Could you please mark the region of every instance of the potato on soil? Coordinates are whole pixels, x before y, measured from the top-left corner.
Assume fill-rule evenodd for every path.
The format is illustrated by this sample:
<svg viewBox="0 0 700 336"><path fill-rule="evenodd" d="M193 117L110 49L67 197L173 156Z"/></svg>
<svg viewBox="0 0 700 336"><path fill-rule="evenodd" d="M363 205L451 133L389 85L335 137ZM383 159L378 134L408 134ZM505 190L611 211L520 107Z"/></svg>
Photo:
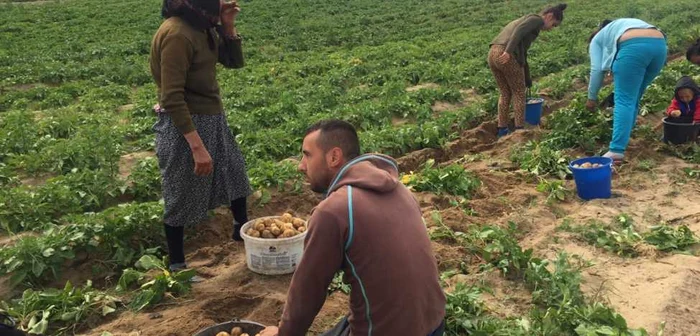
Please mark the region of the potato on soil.
<svg viewBox="0 0 700 336"><path fill-rule="evenodd" d="M242 332L242 328L238 327L233 327L231 331L231 336L241 336Z"/></svg>

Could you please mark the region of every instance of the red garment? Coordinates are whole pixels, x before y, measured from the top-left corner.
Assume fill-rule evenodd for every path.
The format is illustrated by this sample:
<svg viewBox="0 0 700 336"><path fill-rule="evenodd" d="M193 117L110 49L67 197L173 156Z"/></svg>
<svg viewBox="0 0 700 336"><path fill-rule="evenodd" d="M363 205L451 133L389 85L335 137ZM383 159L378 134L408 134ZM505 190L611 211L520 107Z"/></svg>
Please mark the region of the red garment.
<svg viewBox="0 0 700 336"><path fill-rule="evenodd" d="M671 117L671 112L677 110L682 112L681 118L682 117L687 114L689 108L694 108L693 119L692 117L692 122L696 123L700 123L700 96L695 98L695 103L684 103L680 101L674 97L671 103L667 109L666 114Z"/></svg>

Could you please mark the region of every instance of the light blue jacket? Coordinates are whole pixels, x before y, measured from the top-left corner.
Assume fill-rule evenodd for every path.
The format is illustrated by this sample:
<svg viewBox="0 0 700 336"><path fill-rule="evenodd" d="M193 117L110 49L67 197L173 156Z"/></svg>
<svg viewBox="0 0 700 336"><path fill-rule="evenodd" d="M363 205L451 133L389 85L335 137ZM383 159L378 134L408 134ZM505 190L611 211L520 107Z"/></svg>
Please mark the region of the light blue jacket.
<svg viewBox="0 0 700 336"><path fill-rule="evenodd" d="M629 18L620 18L613 21L599 31L590 43L589 48L590 62L591 68L588 94L588 98L592 100L597 100L598 93L603 82L605 72L610 71L618 50L618 40L627 30L635 28L656 28L656 27L639 19Z"/></svg>

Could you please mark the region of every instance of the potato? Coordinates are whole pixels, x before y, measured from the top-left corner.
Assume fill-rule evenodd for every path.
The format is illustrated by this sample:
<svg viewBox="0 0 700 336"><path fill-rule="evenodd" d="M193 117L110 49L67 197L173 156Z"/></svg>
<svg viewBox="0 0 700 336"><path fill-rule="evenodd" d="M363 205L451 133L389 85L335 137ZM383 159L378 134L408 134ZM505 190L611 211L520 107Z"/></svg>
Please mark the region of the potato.
<svg viewBox="0 0 700 336"><path fill-rule="evenodd" d="M259 238L261 237L261 235L260 231L256 230L252 230L248 235L252 237Z"/></svg>
<svg viewBox="0 0 700 336"><path fill-rule="evenodd" d="M283 231L279 228L275 226L269 231L276 237L279 236L282 232Z"/></svg>
<svg viewBox="0 0 700 336"><path fill-rule="evenodd" d="M291 223L294 217L289 213L285 213L281 216L281 220L284 222Z"/></svg>
<svg viewBox="0 0 700 336"><path fill-rule="evenodd" d="M295 230L295 228L293 224L289 223L285 223L283 227L281 228L283 232L284 231L289 229L291 230Z"/></svg>
<svg viewBox="0 0 700 336"><path fill-rule="evenodd" d="M297 228L297 231L300 233L302 233L306 231L306 227L304 226L300 226L302 227Z"/></svg>
<svg viewBox="0 0 700 336"><path fill-rule="evenodd" d="M582 164L581 163L581 168L585 168L587 169L592 167L592 164L590 162L586 162Z"/></svg>
<svg viewBox="0 0 700 336"><path fill-rule="evenodd" d="M244 333L239 336L249 336L249 334L245 333Z"/></svg>
<svg viewBox="0 0 700 336"><path fill-rule="evenodd" d="M580 168L580 165L579 164L575 164L574 163L573 168Z"/></svg>
<svg viewBox="0 0 700 336"><path fill-rule="evenodd" d="M280 238L287 238L294 237L297 233L293 230L285 230L280 236Z"/></svg>
<svg viewBox="0 0 700 336"><path fill-rule="evenodd" d="M267 229L263 231L261 235L263 237L261 238L271 239L276 237Z"/></svg>
<svg viewBox="0 0 700 336"><path fill-rule="evenodd" d="M594 168L598 168L602 166L601 164L595 163L591 166Z"/></svg>
<svg viewBox="0 0 700 336"><path fill-rule="evenodd" d="M255 223L254 228L255 230L260 231L261 231L265 229L265 224L263 222L259 221Z"/></svg>
<svg viewBox="0 0 700 336"><path fill-rule="evenodd" d="M230 336L230 334L226 332L220 332L215 335L217 336Z"/></svg>
<svg viewBox="0 0 700 336"><path fill-rule="evenodd" d="M302 219L298 218L294 218L292 222L293 226L296 228L301 227L299 226L305 225L305 223Z"/></svg>
<svg viewBox="0 0 700 336"><path fill-rule="evenodd" d="M234 327L231 331L231 336L241 336L242 332L243 333L241 328L239 327Z"/></svg>

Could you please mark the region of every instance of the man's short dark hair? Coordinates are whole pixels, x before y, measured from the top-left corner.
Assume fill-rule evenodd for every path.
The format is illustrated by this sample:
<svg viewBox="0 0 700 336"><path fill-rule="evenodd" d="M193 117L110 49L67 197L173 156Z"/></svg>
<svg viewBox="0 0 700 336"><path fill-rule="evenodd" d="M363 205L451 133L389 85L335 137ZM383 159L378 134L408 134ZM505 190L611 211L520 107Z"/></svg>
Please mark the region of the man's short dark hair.
<svg viewBox="0 0 700 336"><path fill-rule="evenodd" d="M360 148L359 139L356 130L353 125L345 121L336 119L329 119L320 121L314 124L307 129L305 135L306 136L316 131L320 131L318 142L319 146L326 152L332 148L337 147L341 149L346 160L350 160L360 155Z"/></svg>

